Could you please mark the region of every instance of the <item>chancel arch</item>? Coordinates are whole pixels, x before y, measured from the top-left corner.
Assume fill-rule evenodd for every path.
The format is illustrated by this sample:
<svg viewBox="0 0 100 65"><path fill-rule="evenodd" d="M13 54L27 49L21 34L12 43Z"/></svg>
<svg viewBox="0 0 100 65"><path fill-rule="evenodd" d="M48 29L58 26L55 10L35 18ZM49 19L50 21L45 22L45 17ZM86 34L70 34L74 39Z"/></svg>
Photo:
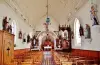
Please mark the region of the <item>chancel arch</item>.
<svg viewBox="0 0 100 65"><path fill-rule="evenodd" d="M44 32L40 32L37 36L38 41L39 39L39 49L41 49L41 45L47 41L50 41L48 42L52 43L53 47L54 50L56 46L56 40L57 36L54 32L50 31L49 32L43 31ZM49 45L48 43L47 45Z"/></svg>

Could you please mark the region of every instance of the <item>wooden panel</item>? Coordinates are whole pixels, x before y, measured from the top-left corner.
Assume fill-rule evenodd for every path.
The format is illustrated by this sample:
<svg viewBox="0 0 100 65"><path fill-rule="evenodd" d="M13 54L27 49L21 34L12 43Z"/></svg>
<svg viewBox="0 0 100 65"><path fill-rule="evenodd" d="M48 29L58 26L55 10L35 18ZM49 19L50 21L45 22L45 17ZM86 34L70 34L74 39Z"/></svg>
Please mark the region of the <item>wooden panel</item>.
<svg viewBox="0 0 100 65"><path fill-rule="evenodd" d="M12 62L14 57L13 52L14 54L14 45L13 36L10 34L5 32L4 35L4 41L3 45L4 49L3 48L4 54L3 53L4 57L3 55L4 58L4 64L11 65Z"/></svg>
<svg viewBox="0 0 100 65"><path fill-rule="evenodd" d="M0 29L0 65L15 65L13 64L14 54L14 35L11 34L6 31L1 31Z"/></svg>
<svg viewBox="0 0 100 65"><path fill-rule="evenodd" d="M9 46L10 42L8 40L4 40L4 43L6 44L3 44L7 46L4 46L4 63L8 65L9 63L10 65L11 56L10 58L11 54L10 56L10 50L9 51L7 49L9 48L10 49L10 45Z"/></svg>
<svg viewBox="0 0 100 65"><path fill-rule="evenodd" d="M2 33L4 32L0 31L0 65L2 65Z"/></svg>

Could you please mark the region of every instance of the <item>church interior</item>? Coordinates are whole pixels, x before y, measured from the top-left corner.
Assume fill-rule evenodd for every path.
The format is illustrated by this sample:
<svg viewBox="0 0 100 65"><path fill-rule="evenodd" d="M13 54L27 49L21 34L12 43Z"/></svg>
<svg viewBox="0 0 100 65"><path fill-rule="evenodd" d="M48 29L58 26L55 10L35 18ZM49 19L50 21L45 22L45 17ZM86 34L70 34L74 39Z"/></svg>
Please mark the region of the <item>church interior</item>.
<svg viewBox="0 0 100 65"><path fill-rule="evenodd" d="M100 19L100 0L0 0L0 65L100 65Z"/></svg>

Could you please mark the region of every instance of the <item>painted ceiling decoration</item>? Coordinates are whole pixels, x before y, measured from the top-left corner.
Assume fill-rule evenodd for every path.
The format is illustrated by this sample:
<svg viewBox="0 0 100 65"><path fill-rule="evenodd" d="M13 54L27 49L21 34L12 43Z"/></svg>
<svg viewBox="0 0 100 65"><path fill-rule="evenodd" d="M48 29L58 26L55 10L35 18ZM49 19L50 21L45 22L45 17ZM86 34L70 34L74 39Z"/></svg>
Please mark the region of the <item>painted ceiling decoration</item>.
<svg viewBox="0 0 100 65"><path fill-rule="evenodd" d="M34 28L34 27L37 23L38 22L39 22L41 18L47 15L47 6L46 8L47 4L47 0L4 0L9 4L9 6L13 8L14 11L18 14L19 14L20 17L22 17L24 21L32 27ZM67 23L79 9L89 0L48 0L49 1L48 4L49 8L48 13L49 11L48 16L49 16L55 19L56 19L56 20L59 24L62 23Z"/></svg>

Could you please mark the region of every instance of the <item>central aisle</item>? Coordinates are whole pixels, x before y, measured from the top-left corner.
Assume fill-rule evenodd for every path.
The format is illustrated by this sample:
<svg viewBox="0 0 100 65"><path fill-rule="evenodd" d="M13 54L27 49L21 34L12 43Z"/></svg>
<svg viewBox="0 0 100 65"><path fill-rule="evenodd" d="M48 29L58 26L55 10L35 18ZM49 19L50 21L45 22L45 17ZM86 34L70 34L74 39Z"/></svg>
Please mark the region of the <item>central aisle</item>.
<svg viewBox="0 0 100 65"><path fill-rule="evenodd" d="M42 65L55 65L54 58L53 60L52 52L50 51L45 51L44 50L43 55Z"/></svg>

